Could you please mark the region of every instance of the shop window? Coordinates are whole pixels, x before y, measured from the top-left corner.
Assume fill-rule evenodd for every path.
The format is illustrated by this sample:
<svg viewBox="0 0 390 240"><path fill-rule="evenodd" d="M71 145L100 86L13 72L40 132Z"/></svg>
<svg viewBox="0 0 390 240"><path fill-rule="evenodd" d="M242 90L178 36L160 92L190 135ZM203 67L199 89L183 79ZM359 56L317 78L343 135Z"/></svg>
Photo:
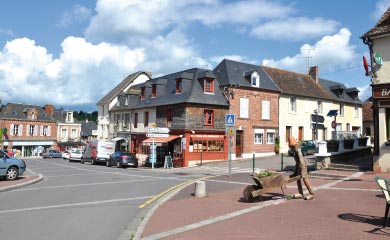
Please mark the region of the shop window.
<svg viewBox="0 0 390 240"><path fill-rule="evenodd" d="M190 142L189 151L192 152L223 152L224 150L224 141L222 140L191 140Z"/></svg>
<svg viewBox="0 0 390 240"><path fill-rule="evenodd" d="M213 110L204 110L204 125L207 126L213 126L214 122L214 114Z"/></svg>
<svg viewBox="0 0 390 240"><path fill-rule="evenodd" d="M137 128L138 126L138 113L134 113L134 128Z"/></svg>

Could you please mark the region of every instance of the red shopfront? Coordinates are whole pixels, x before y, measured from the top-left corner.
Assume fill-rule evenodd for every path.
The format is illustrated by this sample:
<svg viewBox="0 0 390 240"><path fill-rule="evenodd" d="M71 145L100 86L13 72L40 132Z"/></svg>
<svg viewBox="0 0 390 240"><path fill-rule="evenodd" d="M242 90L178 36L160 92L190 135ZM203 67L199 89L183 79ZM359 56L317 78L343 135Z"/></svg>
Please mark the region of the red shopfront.
<svg viewBox="0 0 390 240"><path fill-rule="evenodd" d="M185 166L189 166L197 164L202 164L206 162L215 161L226 161L228 156L228 150L227 139L223 132L217 132L220 134L198 133L186 133L182 141L184 156Z"/></svg>

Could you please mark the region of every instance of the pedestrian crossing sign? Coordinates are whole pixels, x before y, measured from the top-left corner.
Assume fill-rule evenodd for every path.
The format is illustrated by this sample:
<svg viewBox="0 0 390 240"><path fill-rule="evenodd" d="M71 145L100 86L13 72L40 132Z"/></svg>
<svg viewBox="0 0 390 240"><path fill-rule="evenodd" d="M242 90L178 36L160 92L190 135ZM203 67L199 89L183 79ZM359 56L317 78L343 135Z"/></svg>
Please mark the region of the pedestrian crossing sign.
<svg viewBox="0 0 390 240"><path fill-rule="evenodd" d="M226 114L225 117L225 125L230 126L234 126L235 124L235 114Z"/></svg>

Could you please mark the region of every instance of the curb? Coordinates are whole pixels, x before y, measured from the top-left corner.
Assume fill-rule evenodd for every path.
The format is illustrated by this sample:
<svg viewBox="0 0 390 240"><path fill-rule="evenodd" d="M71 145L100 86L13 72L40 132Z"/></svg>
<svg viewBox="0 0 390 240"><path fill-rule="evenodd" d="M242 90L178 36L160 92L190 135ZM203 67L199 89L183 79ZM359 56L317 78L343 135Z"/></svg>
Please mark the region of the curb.
<svg viewBox="0 0 390 240"><path fill-rule="evenodd" d="M38 177L38 178L30 180L30 181L25 182L21 183L0 188L0 192L3 192L12 190L23 187L31 185L41 181L44 179L43 175L39 174Z"/></svg>

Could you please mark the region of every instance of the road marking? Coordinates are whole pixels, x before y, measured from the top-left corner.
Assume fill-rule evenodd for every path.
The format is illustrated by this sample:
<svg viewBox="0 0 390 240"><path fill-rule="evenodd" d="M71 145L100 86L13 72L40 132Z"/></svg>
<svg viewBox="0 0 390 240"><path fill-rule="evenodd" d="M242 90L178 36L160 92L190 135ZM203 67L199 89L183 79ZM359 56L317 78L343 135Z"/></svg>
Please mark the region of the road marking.
<svg viewBox="0 0 390 240"><path fill-rule="evenodd" d="M79 206L96 205L101 204L112 203L129 201L140 200L149 198L154 196L145 196L143 197L128 198L116 199L109 200L95 201L78 203L68 204L53 205L49 206L38 207L24 208L20 209L4 210L0 211L0 214L18 212L31 211L38 210L42 210L58 208L70 207Z"/></svg>

